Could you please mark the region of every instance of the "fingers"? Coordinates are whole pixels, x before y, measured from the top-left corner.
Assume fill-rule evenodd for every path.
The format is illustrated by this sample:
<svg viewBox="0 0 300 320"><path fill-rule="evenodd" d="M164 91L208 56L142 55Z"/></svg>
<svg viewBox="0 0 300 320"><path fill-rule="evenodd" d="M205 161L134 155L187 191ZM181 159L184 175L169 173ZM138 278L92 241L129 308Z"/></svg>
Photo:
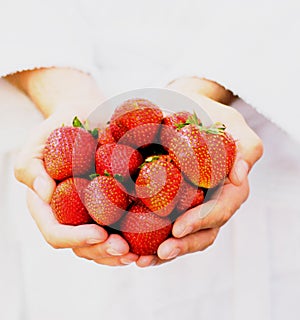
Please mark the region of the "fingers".
<svg viewBox="0 0 300 320"><path fill-rule="evenodd" d="M239 135L235 135L239 138L238 139L237 143L238 149L242 157L242 158L248 163L250 170L256 162L262 157L263 153L263 146L262 141L256 134L253 130L246 125L242 126L242 123L239 128L239 122L236 122L236 127L238 131L239 129ZM244 122L243 118L240 123Z"/></svg>
<svg viewBox="0 0 300 320"><path fill-rule="evenodd" d="M179 238L202 229L204 229L220 227L225 224L238 209L247 198L249 194L249 188L248 181L246 178L241 186L236 186L230 183L223 186L221 193L218 199L213 199L205 203L186 212L175 221L173 228L173 233L174 237Z"/></svg>
<svg viewBox="0 0 300 320"><path fill-rule="evenodd" d="M73 252L79 257L94 261L99 264L107 265L112 266L121 266L128 265L134 262L138 259L138 256L134 254L129 252L129 247L127 243L121 236L115 234L111 234L105 242L86 247L73 249Z"/></svg>
<svg viewBox="0 0 300 320"><path fill-rule="evenodd" d="M185 254L192 253L204 250L213 244L218 234L219 228L214 228L212 229L202 230L179 239L173 238L168 239L159 246L157 256L162 260L169 260Z"/></svg>
<svg viewBox="0 0 300 320"><path fill-rule="evenodd" d="M145 256L140 256L136 262L137 266L143 268L152 266L157 264L159 260L159 258L157 256L153 255L147 255Z"/></svg>
<svg viewBox="0 0 300 320"><path fill-rule="evenodd" d="M38 158L32 158L30 159L20 154L19 160L17 162L15 166L15 175L18 180L26 185L37 193L41 199L48 203L50 203L51 198L56 186L55 182L47 173L44 167L43 161Z"/></svg>
<svg viewBox="0 0 300 320"><path fill-rule="evenodd" d="M83 257L90 260L95 260L103 258L107 258L113 256L121 256L127 254L129 251L129 247L127 242L120 236L115 234L111 234L107 239L105 242L86 247L78 248L76 248L73 250L75 254L81 257Z"/></svg>
<svg viewBox="0 0 300 320"><path fill-rule="evenodd" d="M75 254L80 257L90 260L94 260L96 263L114 266L123 265L127 265L137 260L138 256L129 252L129 247L126 241L118 235L110 235L109 238L107 232L99 226L93 224L76 226L71 226L59 224L55 218L49 205L40 199L32 190L28 190L28 207L38 227L46 240L52 247L57 249L62 248L72 248Z"/></svg>
<svg viewBox="0 0 300 320"><path fill-rule="evenodd" d="M48 135L51 131L53 119L49 119L46 120L32 132L31 137L27 144L23 146L22 150L19 153L16 160L14 169L16 178L22 183L23 183L36 192L45 202L49 203L56 186L55 182L47 173L44 166L43 159L43 152L44 144Z"/></svg>
<svg viewBox="0 0 300 320"><path fill-rule="evenodd" d="M158 249L157 256L153 255L145 256L140 256L136 262L137 266L143 268L153 266L157 266L165 263L170 262L179 256L204 250L213 244L218 234L219 228L212 229L208 229L202 230L179 239L173 238L168 239L162 243Z"/></svg>
<svg viewBox="0 0 300 320"><path fill-rule="evenodd" d="M249 170L249 164L243 159L242 158L241 154L237 154L236 159L234 163L233 167L228 177L231 183L232 183L237 186L240 186L247 177Z"/></svg>
<svg viewBox="0 0 300 320"><path fill-rule="evenodd" d="M173 259L165 260L161 259L156 255L153 255L149 256L140 256L136 262L136 265L141 268L144 268L154 266L158 266L162 264L164 264L170 262L175 259Z"/></svg>
<svg viewBox="0 0 300 320"><path fill-rule="evenodd" d="M86 246L92 244L104 242L108 236L106 231L99 226L90 224L77 226L61 225L55 218L49 205L39 198L32 190L28 190L28 194L27 198L28 206L32 216L45 239L53 248L73 248Z"/></svg>
<svg viewBox="0 0 300 320"><path fill-rule="evenodd" d="M138 259L138 256L132 253L128 253L128 254L121 257L113 257L101 258L93 261L99 264L111 266L125 266L130 264L134 262Z"/></svg>
<svg viewBox="0 0 300 320"><path fill-rule="evenodd" d="M31 137L26 145L25 144L19 153L16 160L14 169L17 180L23 183L36 192L45 202L49 203L50 201L56 185L54 180L46 173L43 161L43 151L45 142L51 131L55 128L61 126L64 121L65 113L58 114L60 115L55 114L43 122L31 132Z"/></svg>

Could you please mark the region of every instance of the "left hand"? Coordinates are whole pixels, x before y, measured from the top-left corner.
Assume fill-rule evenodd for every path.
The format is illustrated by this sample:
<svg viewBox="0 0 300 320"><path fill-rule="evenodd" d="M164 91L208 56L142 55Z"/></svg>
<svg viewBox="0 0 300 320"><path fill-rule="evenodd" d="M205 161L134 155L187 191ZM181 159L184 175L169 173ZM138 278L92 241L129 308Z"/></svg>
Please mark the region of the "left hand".
<svg viewBox="0 0 300 320"><path fill-rule="evenodd" d="M250 170L255 163L262 156L263 150L263 146L260 139L247 124L244 118L239 112L232 108L207 98L200 94L197 85L199 85L199 79L195 78L187 78L182 81L182 79L172 82L169 88L180 92L194 99L205 110L212 120L225 123L228 130L237 141L238 149L238 154L233 167L219 195L205 203L186 212L175 221L172 231L173 236L162 243L158 249L157 256L141 256L137 261L138 266L143 267L160 264L186 254L204 250L214 243L220 228L227 222L246 200L249 194L248 174Z"/></svg>
<svg viewBox="0 0 300 320"><path fill-rule="evenodd" d="M47 119L34 129L26 144L21 149L15 165L15 175L18 180L29 187L27 201L30 212L46 242L54 248L71 248L77 256L88 259L100 264L121 266L137 260L138 256L130 253L128 244L120 235L108 235L105 229L95 224L90 224L74 226L60 224L56 219L49 204L53 193L56 187L56 183L46 172L43 161L43 151L45 142L51 131L58 127L63 123L68 123L76 115L84 119L103 98L98 90L95 82L90 76L76 70L68 69L51 68L27 71L9 76L9 81L23 90L38 107Z"/></svg>

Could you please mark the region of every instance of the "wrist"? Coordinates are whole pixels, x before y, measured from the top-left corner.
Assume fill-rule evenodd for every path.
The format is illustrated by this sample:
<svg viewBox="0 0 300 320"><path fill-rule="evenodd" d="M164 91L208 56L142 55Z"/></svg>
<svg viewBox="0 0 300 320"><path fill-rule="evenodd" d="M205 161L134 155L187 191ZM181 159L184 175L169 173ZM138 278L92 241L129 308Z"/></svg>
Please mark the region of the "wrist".
<svg viewBox="0 0 300 320"><path fill-rule="evenodd" d="M9 81L27 94L46 118L55 113L70 113L75 112L83 115L90 112L94 108L103 100L103 96L100 91L95 81L90 75L74 69L66 68L43 68L27 71L26 71L9 76L7 79Z"/></svg>
<svg viewBox="0 0 300 320"><path fill-rule="evenodd" d="M215 101L225 105L230 105L235 97L232 92L216 82L207 79L194 76L195 77L185 77L176 79L170 82L167 86L169 88L183 93L189 95L199 94L208 98Z"/></svg>

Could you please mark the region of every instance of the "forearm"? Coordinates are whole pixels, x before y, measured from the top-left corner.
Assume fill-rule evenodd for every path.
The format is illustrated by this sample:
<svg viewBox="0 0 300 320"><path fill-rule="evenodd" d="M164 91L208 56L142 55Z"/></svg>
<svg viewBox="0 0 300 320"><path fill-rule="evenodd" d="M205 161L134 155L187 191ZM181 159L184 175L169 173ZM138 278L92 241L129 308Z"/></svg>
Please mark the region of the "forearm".
<svg viewBox="0 0 300 320"><path fill-rule="evenodd" d="M6 77L8 81L28 95L42 113L46 118L55 112L64 111L68 111L76 108L78 112L78 108L89 112L103 100L103 97L94 79L89 75L74 69L66 68L42 68L15 73Z"/></svg>

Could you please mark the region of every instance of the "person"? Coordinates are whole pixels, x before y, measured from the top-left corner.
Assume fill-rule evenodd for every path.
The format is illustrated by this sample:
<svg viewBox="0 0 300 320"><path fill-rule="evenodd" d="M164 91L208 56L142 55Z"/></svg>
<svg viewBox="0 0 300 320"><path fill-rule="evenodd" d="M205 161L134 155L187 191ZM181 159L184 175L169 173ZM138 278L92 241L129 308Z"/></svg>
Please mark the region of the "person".
<svg viewBox="0 0 300 320"><path fill-rule="evenodd" d="M99 263L109 264L113 265L134 262L137 256L130 253L128 244L121 236L113 234L109 236L103 228L92 225L87 225L76 227L67 227L58 223L51 213L49 203L56 185L44 169L42 149L46 139L52 130L62 123L69 123L75 110L84 120L101 99L94 82L90 77L75 70L55 69L56 68L29 71L7 77L8 80L24 90L39 107L43 114L47 116L47 125L43 124L39 130L35 130L33 139L29 140L29 145L25 145L16 165L16 175L18 179L33 189L36 194L29 193L29 207L37 224L48 243L57 248L72 248L77 255L91 259ZM172 233L179 239L173 238L168 240L158 249L158 257L140 257L137 262L139 266L144 266L159 262L163 260L175 258L174 252L179 251L181 255L205 249L212 243L217 234L218 228L225 223L247 197L248 193L247 173L249 169L261 155L262 151L260 140L246 124L237 111L208 100L203 99L198 93L196 97L215 121L219 120L227 124L229 130L238 141L240 155L230 176L232 183L225 186L222 194L213 212L205 219L199 219L198 210L194 210L177 220ZM176 87L180 81L175 81L167 87L173 87L180 91L181 86ZM61 108L55 109L57 103L67 107L61 112ZM205 206L210 207L212 203L208 202ZM193 231L183 230L193 227ZM83 93L88 91L88 97ZM81 98L81 105L77 106ZM91 104L88 99L93 99ZM188 95L193 97L192 92ZM77 88L82 88L79 92Z"/></svg>
<svg viewBox="0 0 300 320"><path fill-rule="evenodd" d="M47 134L62 122L69 121L75 110L77 115L83 117L104 98L92 77L80 71L96 73L86 41L86 32L79 19L86 13L90 19L95 14L93 22L106 23L105 13L110 12L114 20L110 22L109 37L105 31L95 36L98 42L99 63L104 66L96 77L104 93L136 86L147 86L152 76L152 84L161 85L161 81L174 78L174 73L181 74L180 69L196 72L201 66L201 73L214 80L219 80L254 104L267 109L266 115L272 111L266 106L278 106L278 91L269 97L270 101L266 102L259 86L255 86L254 75L250 84L244 74L237 72L237 64L242 62L226 54L227 67L214 56L208 56L217 52L209 38L218 34L218 41L224 39L214 29L206 35L202 31L207 49L201 46L204 53L199 52L199 47L189 37L194 34L192 25L177 27L165 47L163 41L158 42L164 49L153 55L156 43L143 43L142 47L133 46L141 31L133 26L142 24L137 15L132 15L136 18L123 31L124 11L112 12L108 4L101 3L101 12L86 7L80 16L73 11L70 3L64 8L54 5L34 3L35 12L45 12L24 24L24 38L20 39L20 32L8 33L3 38L5 63L0 74L23 91L47 118L33 133L33 137L22 149L17 161L16 172L17 178L35 191L29 191L28 202L30 210L46 240L55 248L72 247L76 254L101 264L116 265L128 264L138 258L129 253L127 244L121 238L108 236L100 227L88 226L69 228L56 223L47 204L55 186L44 171L41 159L41 148ZM40 258L33 259L35 251L27 249L34 270L41 273L31 273L27 265L27 280L32 279L37 289L38 277L48 289L48 293L57 305L52 311L27 285L23 290L32 295L26 296L26 310L18 308L19 312L29 312L31 319L39 318L45 309L49 318L60 317L60 312L67 312L74 319L89 315L95 319L95 311L81 308L70 301L79 302L76 292L85 291L95 307L97 302L93 298L99 283L106 291L96 296L105 301L101 305L102 313L113 319L117 316L135 317L138 313L148 310L145 319L187 316L193 319L208 315L212 318L232 319L233 314L238 320L241 313L244 318L268 319L269 313L265 286L260 295L264 298L257 303L257 287L249 292L249 288L231 287L241 281L243 285L247 276L238 272L237 279L227 280L233 273L230 259L226 262L226 257L233 257L230 245L229 225L220 236L224 244L220 240L213 254L209 250L200 255L189 255L182 259L176 259L166 268L160 268L153 274L150 267L144 273L133 271L132 267L114 270L102 269L100 276L98 269L90 268L92 275L78 276L86 265L74 260L65 261L68 273L56 265L57 258L62 258L61 254L56 253L52 260L41 250L39 256L52 263L42 263ZM260 140L248 126L238 111L201 96L198 91L217 100L229 94L213 83L196 78L181 78L168 86L192 97L203 104L212 117L224 121L239 140L240 158L231 174L230 181L213 214L205 220L200 220L195 208L175 225L173 231L179 238L166 241L158 252L159 260L154 257L141 257L136 261L139 266L147 266L175 258L173 250L177 251L177 255L203 250L214 242L219 227L224 224L248 196L247 172L261 155L262 147ZM159 41L178 23L176 12L183 6L177 2L172 7L172 22L167 30L157 36ZM56 275L63 272L63 276L51 286L44 276L52 268ZM187 42L191 59L174 54L177 43L186 48ZM169 6L160 4L162 11L156 18L160 24L156 24L156 31L161 26ZM160 62L173 71L167 73L154 60L141 58L147 53L147 57L161 57ZM66 291L71 295L68 311L63 311L63 295ZM276 109L275 119L284 124L283 116L290 104L283 110ZM135 300L136 314L124 313L124 306L132 305ZM118 311L106 305L115 298L122 306ZM156 5L139 7L143 13L155 11ZM28 7L15 12L17 21L23 21L22 16ZM21 95L2 81L1 86L14 95ZM253 300L252 309L246 316L241 306L249 306ZM179 228L192 227L188 235L180 234ZM238 292L247 293L248 304L239 297ZM59 294L53 285L64 284L64 290ZM187 20L187 15L193 11L189 8L179 14ZM250 252L244 247L237 247L238 254ZM220 271L218 262L222 262L223 276L217 276ZM292 125L289 132L297 137L297 132ZM190 1L192 8L198 9L198 3ZM147 19L142 30L147 36ZM215 13L209 5L205 4L208 12ZM91 279L101 278L93 286ZM245 10L241 7L238 13L243 16ZM216 25L221 25L223 15L217 15L221 22ZM130 39L130 30L137 30ZM230 14L233 4L225 11ZM11 53L22 52L22 55L15 56ZM246 93L252 91L251 101ZM267 69L263 76L269 79ZM239 302L232 305L233 297ZM126 35L126 41L122 42L122 35ZM29 262L28 258L22 261L25 265ZM241 270L248 270L243 263ZM116 52L122 52L120 60ZM33 305L37 299L39 308ZM284 99L293 99L291 94ZM69 24L64 23L67 15ZM28 229L20 234L27 235ZM243 67L252 64L244 62ZM41 267L48 267L42 273ZM170 60L166 61L166 51ZM199 63L198 53L203 63ZM77 282L72 287L74 277ZM76 290L67 289L68 285ZM268 204L273 201L271 195ZM217 303L221 308L214 308ZM208 26L210 21L204 20ZM184 64L189 59L189 65Z"/></svg>

